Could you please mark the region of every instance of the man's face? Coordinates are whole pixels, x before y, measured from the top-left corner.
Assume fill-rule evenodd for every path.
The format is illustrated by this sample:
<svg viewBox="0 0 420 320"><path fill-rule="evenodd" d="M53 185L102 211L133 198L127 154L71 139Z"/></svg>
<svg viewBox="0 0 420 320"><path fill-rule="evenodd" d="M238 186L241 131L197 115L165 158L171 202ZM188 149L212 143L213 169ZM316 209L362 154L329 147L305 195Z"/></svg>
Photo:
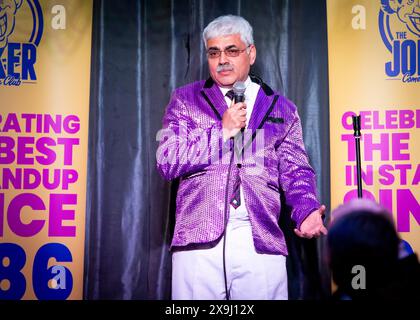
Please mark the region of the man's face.
<svg viewBox="0 0 420 320"><path fill-rule="evenodd" d="M21 4L22 0L16 1L18 0L0 0L0 48L5 47L7 43L7 39L13 30L15 22L15 14L19 5Z"/></svg>
<svg viewBox="0 0 420 320"><path fill-rule="evenodd" d="M244 50L239 53L239 55L235 57L228 57L225 52L221 52L221 56L213 58L208 55L208 62L210 74L213 80L221 87L232 87L236 81L245 81L249 73L250 66L254 64L256 57L256 48L252 44L247 51L243 49L247 48L246 44L242 41L239 34L234 34L232 35L224 36L212 38L207 41L207 50L220 50L235 49Z"/></svg>

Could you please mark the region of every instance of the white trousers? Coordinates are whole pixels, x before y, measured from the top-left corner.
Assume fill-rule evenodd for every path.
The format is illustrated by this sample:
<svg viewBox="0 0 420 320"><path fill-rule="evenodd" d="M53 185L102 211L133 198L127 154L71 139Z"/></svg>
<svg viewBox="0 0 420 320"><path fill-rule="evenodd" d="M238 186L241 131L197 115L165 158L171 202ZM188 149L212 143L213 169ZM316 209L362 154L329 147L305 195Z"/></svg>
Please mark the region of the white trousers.
<svg viewBox="0 0 420 320"><path fill-rule="evenodd" d="M238 225L228 223L226 238L226 267L228 288L231 300L288 300L286 257L282 255L259 254L255 251L250 223ZM199 249L174 252L172 256L172 300L222 300L226 299L223 265L223 237L216 246L208 249Z"/></svg>

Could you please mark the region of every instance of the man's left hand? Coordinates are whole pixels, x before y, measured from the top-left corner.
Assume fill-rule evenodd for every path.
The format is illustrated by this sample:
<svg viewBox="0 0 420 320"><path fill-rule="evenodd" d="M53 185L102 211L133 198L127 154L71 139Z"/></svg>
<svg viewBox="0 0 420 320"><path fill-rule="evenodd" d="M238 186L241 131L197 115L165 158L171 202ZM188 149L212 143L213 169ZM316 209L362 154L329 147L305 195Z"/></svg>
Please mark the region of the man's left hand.
<svg viewBox="0 0 420 320"><path fill-rule="evenodd" d="M322 218L326 209L325 205L322 205L320 208L314 211L305 218L301 225L299 230L295 228L294 231L297 236L304 238L310 239L314 237L318 237L322 234L327 235L327 230L324 225Z"/></svg>

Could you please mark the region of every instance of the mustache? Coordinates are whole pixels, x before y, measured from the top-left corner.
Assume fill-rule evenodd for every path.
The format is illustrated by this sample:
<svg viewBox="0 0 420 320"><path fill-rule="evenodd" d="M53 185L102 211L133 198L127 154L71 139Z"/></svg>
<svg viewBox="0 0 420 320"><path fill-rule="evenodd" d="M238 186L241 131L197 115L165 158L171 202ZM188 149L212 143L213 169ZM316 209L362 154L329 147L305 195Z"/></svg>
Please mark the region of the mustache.
<svg viewBox="0 0 420 320"><path fill-rule="evenodd" d="M218 65L216 71L217 72L227 71L231 71L233 70L233 66L229 64L221 64L223 65Z"/></svg>

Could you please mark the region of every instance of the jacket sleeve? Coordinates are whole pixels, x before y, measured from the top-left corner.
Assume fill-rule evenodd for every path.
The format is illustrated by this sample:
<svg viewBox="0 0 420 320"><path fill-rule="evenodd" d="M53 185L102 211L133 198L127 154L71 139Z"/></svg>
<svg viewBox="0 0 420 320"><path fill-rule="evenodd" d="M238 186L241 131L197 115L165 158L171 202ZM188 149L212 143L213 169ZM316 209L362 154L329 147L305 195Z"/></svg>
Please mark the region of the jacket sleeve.
<svg viewBox="0 0 420 320"><path fill-rule="evenodd" d="M166 109L163 121L163 127L157 134L157 139L159 143L156 155L157 164L157 168L162 177L168 180L171 180L203 170L211 164L218 160L219 153L224 145L222 131L222 122L216 119L211 126L204 128L198 124L199 119L193 118L189 109L198 107L192 104L181 97L179 93L175 90Z"/></svg>
<svg viewBox="0 0 420 320"><path fill-rule="evenodd" d="M310 164L303 142L301 122L295 106L289 102L292 106L291 110L290 125L284 139L277 150L279 161L279 182L285 193L286 201L293 208L291 218L296 222L296 226L299 230L302 222L309 214L320 207L316 192L316 178L315 173Z"/></svg>

